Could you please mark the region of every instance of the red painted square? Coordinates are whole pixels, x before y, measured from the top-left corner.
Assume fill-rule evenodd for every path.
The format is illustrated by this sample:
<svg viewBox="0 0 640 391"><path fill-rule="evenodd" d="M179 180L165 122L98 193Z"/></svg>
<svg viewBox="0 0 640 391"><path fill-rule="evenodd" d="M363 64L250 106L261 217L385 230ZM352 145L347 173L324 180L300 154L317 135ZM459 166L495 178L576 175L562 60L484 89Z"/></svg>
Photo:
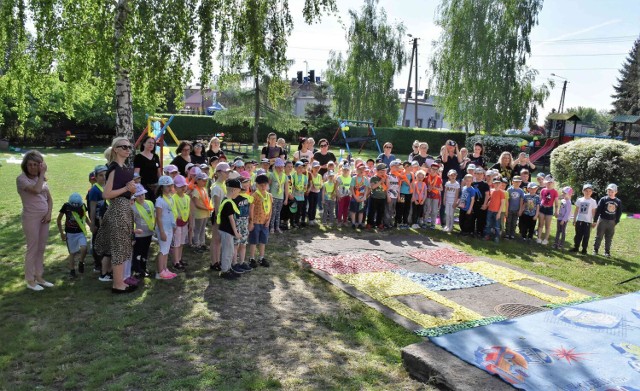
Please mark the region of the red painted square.
<svg viewBox="0 0 640 391"><path fill-rule="evenodd" d="M373 254L344 254L346 255L331 256L316 258L308 258L304 259L311 267L325 272L331 275L344 274L352 274L372 272L388 271L398 269L401 267L384 260L378 256Z"/></svg>
<svg viewBox="0 0 640 391"><path fill-rule="evenodd" d="M407 253L410 256L434 266L458 264L459 263L469 263L474 262L474 259L469 255L460 251L447 248L438 248L440 249L428 250L418 250Z"/></svg>

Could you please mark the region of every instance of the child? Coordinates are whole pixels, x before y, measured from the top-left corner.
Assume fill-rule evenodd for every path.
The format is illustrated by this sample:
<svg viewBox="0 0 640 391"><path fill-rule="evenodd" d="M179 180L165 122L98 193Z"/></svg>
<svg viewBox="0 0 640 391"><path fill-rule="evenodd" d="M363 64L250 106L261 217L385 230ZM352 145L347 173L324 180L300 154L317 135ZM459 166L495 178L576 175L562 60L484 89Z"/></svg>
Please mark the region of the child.
<svg viewBox="0 0 640 391"><path fill-rule="evenodd" d="M523 207L524 197L524 191L520 188L522 181L521 176L515 175L512 179L512 186L507 191L507 196L508 204L506 226L505 238L511 239L515 239L515 231L519 216Z"/></svg>
<svg viewBox="0 0 640 391"><path fill-rule="evenodd" d="M206 239L206 229L207 221L210 217L213 210L213 205L207 193L207 189L208 175L204 173L200 173L196 178L195 188L191 191L192 207L192 211L194 222L194 229L193 240L195 247L195 251L201 253L207 251L207 247L205 243Z"/></svg>
<svg viewBox="0 0 640 391"><path fill-rule="evenodd" d="M559 195L557 191L554 187L555 181L551 175L547 175L544 179L546 186L540 193L541 204L540 209L540 217L538 225L538 236L537 243L540 243L544 245L548 244L548 239L550 235L551 222L554 215L554 209L556 217L559 205Z"/></svg>
<svg viewBox="0 0 640 391"><path fill-rule="evenodd" d="M293 226L296 228L305 226L306 205L307 199L306 195L308 188L308 177L305 168L304 162L299 161L295 163L295 173L293 173L291 177L294 199L297 204L297 211L294 216L294 222Z"/></svg>
<svg viewBox="0 0 640 391"><path fill-rule="evenodd" d="M424 180L426 173L422 170L416 171L416 180L412 184L413 191L412 204L412 224L411 229L419 229L423 223L424 205L426 200L427 194L427 186Z"/></svg>
<svg viewBox="0 0 640 391"><path fill-rule="evenodd" d="M84 262L87 251L87 233L85 221L90 223L82 197L79 193L72 193L69 198L68 202L61 207L57 220L57 225L63 242L66 242L69 253L69 264L70 270L69 274L71 278L76 278L75 262L75 258L78 257L78 269L79 273L84 273ZM64 231L62 227L62 217L65 216L65 220Z"/></svg>
<svg viewBox="0 0 640 391"><path fill-rule="evenodd" d="M351 180L350 192L351 198L349 207L352 225L352 229L360 228L364 228L364 214L366 201L369 195L369 179L364 176L365 164L361 161L356 164L356 175Z"/></svg>
<svg viewBox="0 0 640 391"><path fill-rule="evenodd" d="M253 269L245 262L246 252L246 248L249 236L249 222L252 221L254 197L249 194L251 184L250 173L243 171L240 178L241 190L238 196L233 200L237 205L239 212L236 218L236 224L237 230L241 237L234 239L235 250L234 250L232 270L238 273L250 272Z"/></svg>
<svg viewBox="0 0 640 391"><path fill-rule="evenodd" d="M500 189L501 180L498 177L493 179L494 188L490 190L490 196L487 209L487 217L484 235L485 235L485 240L490 240L493 232L495 243L499 243L500 233L500 221L505 201L504 191Z"/></svg>
<svg viewBox="0 0 640 391"><path fill-rule="evenodd" d="M425 180L427 184L427 199L426 218L430 218L430 228L435 229L439 210L441 196L440 195L443 189L442 180L439 170L440 166L437 162L433 162L430 167L428 176Z"/></svg>
<svg viewBox="0 0 640 391"><path fill-rule="evenodd" d="M184 245L186 244L189 232L189 221L191 213L190 207L191 199L187 196L188 186L186 179L179 174L174 180L175 193L173 197L176 215L176 224L173 236L172 247L174 258L173 267L177 270L185 270L186 263L182 261L182 257ZM199 172L195 175L200 175L203 173Z"/></svg>
<svg viewBox="0 0 640 391"><path fill-rule="evenodd" d="M219 207L226 194L227 189L225 184L231 170L229 165L224 162L217 163L215 175L216 180L212 186L211 191L211 198L213 206L212 223L212 235L210 249L210 270L215 271L221 271L220 260L220 238L216 215L219 211Z"/></svg>
<svg viewBox="0 0 640 391"><path fill-rule="evenodd" d="M396 206L396 223L399 227L404 229L409 228L409 215L411 206L412 192L412 187L411 187L414 177L413 171L415 171L412 167L412 163L405 161L400 169L397 171L396 176L399 182L399 194ZM418 166L416 161L416 163L416 169Z"/></svg>
<svg viewBox="0 0 640 391"><path fill-rule="evenodd" d="M399 181L399 172L402 168L402 163L399 159L395 159L390 162L389 167L388 181L387 200L385 207L385 217L384 221L385 227L391 228L397 226L396 223L397 219L395 218L396 210L396 206L398 201L400 188Z"/></svg>
<svg viewBox="0 0 640 391"><path fill-rule="evenodd" d="M591 198L593 191L593 187L590 183L583 186L583 197L578 198L575 204L576 208L573 219L573 224L575 228L574 246L569 252L578 252L581 244L582 246L582 254L586 255L591 230L596 224L594 220L594 215L597 208L597 204L595 200Z"/></svg>
<svg viewBox="0 0 640 391"><path fill-rule="evenodd" d="M293 199L293 190L291 178L293 171L293 161L286 161L285 164L284 171L286 182L285 186L288 196L283 199L283 202L286 201L288 206L290 206ZM294 214L291 212L289 207L282 207L280 214L280 230L289 230L289 224L293 222L293 218ZM255 184L255 178L254 181Z"/></svg>
<svg viewBox="0 0 640 391"><path fill-rule="evenodd" d="M612 239L615 233L615 226L620 222L621 212L621 202L616 196L618 189L616 184L611 183L606 187L607 195L599 200L594 219L597 223L597 229L596 238L594 244L593 254L597 256L603 236L605 240L605 249L604 256L608 257L612 256L610 252Z"/></svg>
<svg viewBox="0 0 640 391"><path fill-rule="evenodd" d="M87 196L88 208L89 213L90 229L92 233L91 243L95 245L95 240L101 221L103 215L106 210L106 204L102 195L106 181L106 174L108 170L107 166L103 165L99 165L94 168L95 178L95 182L92 186ZM98 255L95 251L92 251L92 255L94 260L94 272L101 272L102 268L102 257Z"/></svg>
<svg viewBox="0 0 640 391"><path fill-rule="evenodd" d="M157 196L155 205L156 221L156 236L158 239L159 248L157 258L156 279L172 279L178 276L167 269L168 256L173 238L173 233L176 223L177 212L175 209L175 203L172 195L174 182L170 176L161 176L158 181Z"/></svg>
<svg viewBox="0 0 640 391"><path fill-rule="evenodd" d="M445 185L445 194L444 198L445 208L445 225L444 232L452 232L453 230L455 207L458 203L459 198L460 194L460 184L456 181L457 175L457 170L451 168L447 173L448 181Z"/></svg>
<svg viewBox="0 0 640 391"><path fill-rule="evenodd" d="M177 166L171 164L166 166L165 166L163 170L164 175L169 176L173 179L179 174L179 172Z"/></svg>
<svg viewBox="0 0 640 391"><path fill-rule="evenodd" d="M473 175L469 174L466 174L463 179L462 184L463 186L458 204L460 209L459 218L459 222L462 236L473 235L474 229L473 223L474 221L472 217L475 200L476 189L472 186L473 180Z"/></svg>
<svg viewBox="0 0 640 391"><path fill-rule="evenodd" d="M384 212L387 198L388 180L386 173L387 166L383 163L378 163L376 167L376 175L371 178L370 181L371 194L368 212L366 228L376 227L380 230L384 228L383 223Z"/></svg>
<svg viewBox="0 0 640 391"><path fill-rule="evenodd" d="M530 182L527 186L527 194L524 195L523 202L519 215L519 225L520 233L524 241L529 241L533 239L536 221L538 217L540 206L540 199L537 194L538 184L534 182Z"/></svg>
<svg viewBox="0 0 640 391"><path fill-rule="evenodd" d="M485 176L485 170L480 166L476 166L474 173L474 181L472 185L476 191L475 196L474 209L472 215L473 223L472 223L475 233L479 238L483 236L486 224L487 206L490 194L490 185L484 180Z"/></svg>
<svg viewBox="0 0 640 391"><path fill-rule="evenodd" d="M147 266L147 262L149 250L155 228L155 212L153 203L145 199L145 195L148 191L139 183L136 187L136 191L133 195L135 201L132 208L134 219L134 225L136 229L135 237L135 241L133 249L132 268L136 279L141 280L149 276Z"/></svg>
<svg viewBox="0 0 640 391"><path fill-rule="evenodd" d="M219 229L221 247L220 256L221 269L219 276L226 279L237 279L242 273L232 268L232 264L235 246L234 245L234 238L241 239L241 234L238 232L235 218L240 212L236 204L233 200L237 198L241 189L241 184L239 180L235 179L230 179L225 182L227 191L226 196L220 204L219 211L217 215L217 222Z"/></svg>
<svg viewBox="0 0 640 391"><path fill-rule="evenodd" d="M572 192L572 187L566 186L561 191L562 195L562 199L560 205L557 217L557 229L556 233L555 242L552 248L562 249L564 245L566 232L566 227L569 220L571 216L572 208L571 200Z"/></svg>
<svg viewBox="0 0 640 391"><path fill-rule="evenodd" d="M323 203L322 224L331 227L335 222L336 218L335 214L337 191L336 193L336 188L335 173L332 171L328 171L326 174L327 179L323 185Z"/></svg>
<svg viewBox="0 0 640 391"><path fill-rule="evenodd" d="M265 247L268 241L269 232L268 225L271 218L273 198L271 194L266 190L269 186L269 178L265 175L257 175L256 180L257 189L254 195L253 220L249 222L249 229L250 261L249 265L253 268L260 266L269 267L270 263L265 258ZM259 261L255 260L256 245L259 245Z"/></svg>
<svg viewBox="0 0 640 391"><path fill-rule="evenodd" d="M339 227L347 224L350 201L351 199L350 194L350 190L352 179L348 164L344 164L341 169L342 174L336 178L338 211L337 216L337 226Z"/></svg>
<svg viewBox="0 0 640 391"><path fill-rule="evenodd" d="M504 236L506 222L506 218L508 210L508 204L509 196L507 191L508 181L506 178L501 178L501 181L499 185L498 184L499 189L503 191L505 198L505 202L504 202L500 221L500 225L501 231Z"/></svg>
<svg viewBox="0 0 640 391"><path fill-rule="evenodd" d="M309 225L313 226L317 225L316 220L316 216L319 196L322 188L323 182L322 175L319 174L320 162L314 160L312 164L312 169L309 175L309 187L307 195L308 201L308 213Z"/></svg>

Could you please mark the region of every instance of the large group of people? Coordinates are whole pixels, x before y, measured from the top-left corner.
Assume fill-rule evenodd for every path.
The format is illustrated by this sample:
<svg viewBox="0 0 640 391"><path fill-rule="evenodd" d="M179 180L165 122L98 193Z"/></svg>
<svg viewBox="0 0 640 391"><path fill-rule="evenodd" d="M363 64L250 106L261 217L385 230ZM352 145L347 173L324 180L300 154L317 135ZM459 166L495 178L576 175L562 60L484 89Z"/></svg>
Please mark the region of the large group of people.
<svg viewBox="0 0 640 391"><path fill-rule="evenodd" d="M182 141L171 164L163 166L156 152L156 141L151 137L144 137L131 167L127 165L134 147L126 138L115 138L105 153L106 164L97 166L90 174L91 187L86 197L74 192L60 209L57 221L59 232L69 251L69 274L72 279L84 271L86 254L93 254L93 271L99 274L99 281L112 282L112 293L132 293L143 278L172 279L189 266L183 247L191 248L191 253L209 253L210 269L223 278L233 280L261 266L269 267L265 249L270 235L321 225L323 229L384 230L395 229L434 230L440 226L443 231L488 240L517 239L563 249L567 224L573 222L576 232L572 249L586 254L591 230L597 226L593 252L597 254L604 238L604 256L610 256L612 239L622 212L615 183L607 186L607 194L598 201L592 199L593 186L585 183L573 209L573 189L565 185L557 191L554 177L540 172L532 178L535 168L524 151L515 160L509 152L503 152L495 164L488 168L482 143L476 143L471 153L450 139L441 147L437 156L429 155L429 143L416 140L406 160L395 157L391 141L384 143L382 153L375 159L336 159L326 138L319 140L317 150L313 138L302 139L297 150L290 154L284 141L271 132L258 160L226 157L216 136L207 143ZM53 206L46 178L47 167L40 152L30 151L24 155L21 174L17 179L17 187L23 203L22 223L27 241L25 260L25 278L28 288L37 291L54 285L43 278L44 253ZM158 248L154 268L147 261L154 241ZM549 237L554 215L557 219L556 237ZM92 233L89 247L87 225Z"/></svg>

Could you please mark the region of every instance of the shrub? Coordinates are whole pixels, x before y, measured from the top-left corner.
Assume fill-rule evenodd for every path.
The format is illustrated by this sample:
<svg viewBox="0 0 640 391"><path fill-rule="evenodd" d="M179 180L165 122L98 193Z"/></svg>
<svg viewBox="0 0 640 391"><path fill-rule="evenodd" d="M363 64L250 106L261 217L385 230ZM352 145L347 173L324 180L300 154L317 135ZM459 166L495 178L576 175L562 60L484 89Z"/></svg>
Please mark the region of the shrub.
<svg viewBox="0 0 640 391"><path fill-rule="evenodd" d="M598 199L606 194L606 186L610 183L616 183L618 187L618 197L622 200L624 211L640 211L640 184L637 175L640 164L640 146L634 146L628 143L614 140L590 139L587 138L570 142L560 146L554 150L551 156L551 172L559 182L573 187L579 196L584 183L591 183L594 187L594 198Z"/></svg>
<svg viewBox="0 0 640 391"><path fill-rule="evenodd" d="M485 161L490 162L497 162L499 157L502 152L507 151L511 153L516 158L521 149L520 145L525 139L518 137L508 136L475 135L466 139L466 146L472 154L473 150L473 147L476 142L482 143L484 147L484 151Z"/></svg>

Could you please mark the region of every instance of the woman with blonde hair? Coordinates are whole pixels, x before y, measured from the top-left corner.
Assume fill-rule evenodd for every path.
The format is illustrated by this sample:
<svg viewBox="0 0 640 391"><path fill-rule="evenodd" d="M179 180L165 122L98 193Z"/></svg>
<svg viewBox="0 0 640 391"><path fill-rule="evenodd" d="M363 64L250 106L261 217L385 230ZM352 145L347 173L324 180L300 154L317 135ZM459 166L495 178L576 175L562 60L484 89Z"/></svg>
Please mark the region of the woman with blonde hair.
<svg viewBox="0 0 640 391"><path fill-rule="evenodd" d="M124 166L133 148L127 137L117 137L113 140L108 160L107 180L103 192L103 199L111 201L103 218L101 228L98 232L95 243L95 252L103 257L101 281L112 281L112 293L126 293L134 291L136 287L132 285L127 285L124 281L124 262L132 259L132 252L133 248L131 238L133 231L133 214L130 204L131 195L137 191L133 179L134 168ZM113 277L109 276L107 272L109 260L112 264Z"/></svg>
<svg viewBox="0 0 640 391"><path fill-rule="evenodd" d="M511 183L514 162L513 161L512 155L509 151L504 151L500 156L497 163L490 168L498 171L502 178L506 178L509 183Z"/></svg>
<svg viewBox="0 0 640 391"><path fill-rule="evenodd" d="M22 216L22 225L26 240L25 269L25 277L27 288L36 291L42 291L46 287L53 287L52 283L48 282L43 278L44 268L44 254L49 234L49 224L51 220L53 202L45 177L47 166L41 153L34 150L26 153L21 164L22 172L16 179L17 189L23 205Z"/></svg>

